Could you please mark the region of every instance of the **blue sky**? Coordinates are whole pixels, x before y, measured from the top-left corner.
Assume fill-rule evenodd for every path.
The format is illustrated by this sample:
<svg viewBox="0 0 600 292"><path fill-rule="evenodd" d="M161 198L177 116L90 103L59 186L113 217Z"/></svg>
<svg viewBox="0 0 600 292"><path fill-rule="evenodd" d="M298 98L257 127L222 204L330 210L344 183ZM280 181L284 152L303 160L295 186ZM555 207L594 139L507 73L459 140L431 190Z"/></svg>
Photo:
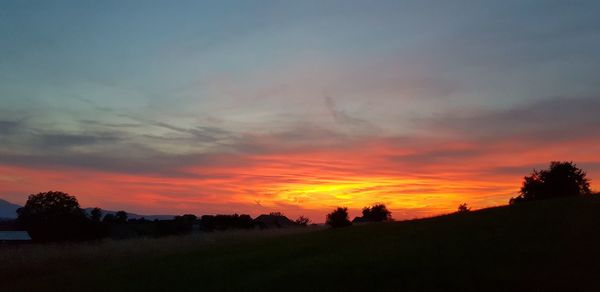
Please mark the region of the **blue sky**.
<svg viewBox="0 0 600 292"><path fill-rule="evenodd" d="M318 147L340 147L380 139L418 140L428 136L445 145L451 141L488 144L487 136L493 133L510 141L516 134L539 138L535 143L553 143L558 134L568 133L576 139L599 138L597 134L577 131L598 122L594 117L600 97L600 4L596 1L163 1L1 1L0 18L0 164L11 166L99 170L130 174L153 172L166 176L188 166L185 161L213 161L221 154L252 155ZM557 150L518 165L498 165L521 170L545 165L550 159L573 159L574 155ZM8 183L4 195L19 201L29 192ZM593 170L598 169L597 155L581 162ZM414 154L423 164L432 163L430 155ZM89 202L119 206L119 202L96 199ZM204 198L200 193L190 197Z"/></svg>

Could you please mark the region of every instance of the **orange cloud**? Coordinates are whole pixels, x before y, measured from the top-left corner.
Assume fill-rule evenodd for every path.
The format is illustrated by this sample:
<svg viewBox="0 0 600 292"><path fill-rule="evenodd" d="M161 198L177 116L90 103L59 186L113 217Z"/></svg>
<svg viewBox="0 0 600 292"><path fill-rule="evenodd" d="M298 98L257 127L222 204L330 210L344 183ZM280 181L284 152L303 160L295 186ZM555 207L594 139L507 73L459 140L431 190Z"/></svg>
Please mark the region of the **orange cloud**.
<svg viewBox="0 0 600 292"><path fill-rule="evenodd" d="M559 144L541 150L535 149L512 151L517 145L502 144L500 148L507 147L505 151L495 148L488 152L481 152L473 145L450 143L446 146L411 148L398 147L392 140L381 139L348 145L345 149L321 149L301 152L229 156L223 155L222 160L238 159L240 164L231 161L186 167L180 170L191 175L171 177L143 174L130 174L70 168L53 169L10 166L0 166L0 186L5 197L23 204L25 194L49 190L62 190L78 196L83 206L99 206L109 209L124 209L139 213L192 213L199 214L240 212L255 215L271 211L282 211L292 216L311 215L315 221L323 221L324 215L335 206L348 206L356 215L362 207L378 202L386 203L399 219L425 216L454 211L459 203L466 202L476 208L504 204L518 190L522 176L534 165L545 166L546 161L563 157L600 161L600 157L592 155L591 151L574 151L571 143ZM442 150L449 152L447 157L441 154Z"/></svg>
<svg viewBox="0 0 600 292"><path fill-rule="evenodd" d="M154 149L137 145L132 137L120 132L101 140L70 135L66 142L45 137L38 143L42 146L22 155L20 147L0 152L0 196L18 203L24 203L27 194L50 190L61 190L76 195L84 206L98 206L108 209L123 209L138 213L181 214L248 213L255 216L269 211L281 211L291 216L308 215L315 221L322 222L327 212L337 206L349 207L353 215L357 215L362 207L379 202L387 204L397 219L427 216L454 211L459 203L465 202L476 208L505 204L518 191L522 177L535 168L546 167L551 160L572 160L585 170L593 181L600 176L600 138L589 133L596 116L578 114L579 110L600 108L584 102L571 110L570 127L550 120L548 129L544 123L520 127L532 117L521 117L522 111L484 115L469 119L448 118L445 124L433 123L420 134L387 136L349 135L313 127L308 127L267 134L238 134L213 128L185 129L160 123L155 125L180 133L169 145L181 139L192 145L203 142L212 145L206 152L174 154ZM556 106L546 106L547 117L566 106L560 100ZM96 153L88 149L114 147L114 151Z"/></svg>

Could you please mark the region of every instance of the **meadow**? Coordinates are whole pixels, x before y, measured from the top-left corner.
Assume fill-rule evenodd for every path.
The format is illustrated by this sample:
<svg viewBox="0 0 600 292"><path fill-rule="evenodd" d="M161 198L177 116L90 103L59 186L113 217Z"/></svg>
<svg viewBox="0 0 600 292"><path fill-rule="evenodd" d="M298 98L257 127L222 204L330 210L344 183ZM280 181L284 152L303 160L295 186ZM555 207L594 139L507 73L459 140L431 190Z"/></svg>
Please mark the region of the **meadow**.
<svg viewBox="0 0 600 292"><path fill-rule="evenodd" d="M600 197L593 196L582 198L566 198L546 200L415 220L386 223L373 223L337 229L317 228L215 233L154 239L137 239L91 243L52 245L4 246L0 251L0 291L277 291L316 291L485 290L599 291L600 253Z"/></svg>

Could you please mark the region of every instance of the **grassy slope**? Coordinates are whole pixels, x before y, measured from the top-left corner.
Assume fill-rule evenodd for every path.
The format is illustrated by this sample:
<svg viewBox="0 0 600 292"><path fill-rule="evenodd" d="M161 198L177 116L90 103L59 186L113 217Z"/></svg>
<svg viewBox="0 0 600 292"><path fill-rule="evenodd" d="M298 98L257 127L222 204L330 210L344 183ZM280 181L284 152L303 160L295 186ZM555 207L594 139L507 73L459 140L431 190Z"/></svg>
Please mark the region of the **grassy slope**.
<svg viewBox="0 0 600 292"><path fill-rule="evenodd" d="M465 290L469 289L498 290L520 290L530 288L545 290L600 290L599 272L600 267L600 198L575 198L531 203L520 206L494 208L464 214L450 215L421 220L350 227L338 230L327 230L209 246L201 246L191 251L160 256L151 254L129 258L118 263L102 264L92 267L84 265L79 269L52 272L45 275L33 276L22 275L0 285L2 291L20 290L104 290L121 291L188 290L193 291L216 290L258 291L271 290L318 291L327 290Z"/></svg>

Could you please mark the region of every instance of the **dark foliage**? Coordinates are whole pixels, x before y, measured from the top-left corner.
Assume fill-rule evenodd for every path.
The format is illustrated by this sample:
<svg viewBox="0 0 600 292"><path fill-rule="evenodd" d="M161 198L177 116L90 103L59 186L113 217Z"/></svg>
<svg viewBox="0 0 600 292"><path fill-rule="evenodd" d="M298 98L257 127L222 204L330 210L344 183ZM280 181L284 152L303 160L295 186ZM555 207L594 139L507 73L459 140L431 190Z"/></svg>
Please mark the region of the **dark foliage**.
<svg viewBox="0 0 600 292"><path fill-rule="evenodd" d="M128 218L128 214L124 211L121 210L121 211L116 212L115 215L114 219L114 223L120 223L118 224L125 223L126 223Z"/></svg>
<svg viewBox="0 0 600 292"><path fill-rule="evenodd" d="M338 228L352 225L352 223L349 219L348 212L347 208L338 207L329 214L327 215L326 219L326 223L332 227L334 228Z"/></svg>
<svg viewBox="0 0 600 292"><path fill-rule="evenodd" d="M49 191L51 192L39 193L34 195L30 195L24 207L17 209L19 223L23 225L29 233L33 240L44 242L52 241L83 240L97 238L102 236L102 229L87 218L84 212L80 207L76 198L65 193Z"/></svg>
<svg viewBox="0 0 600 292"><path fill-rule="evenodd" d="M190 233L193 229L194 224L197 222L197 216L190 214L186 214L181 216L177 216L172 220L165 220L157 221L157 236L174 235L178 235Z"/></svg>
<svg viewBox="0 0 600 292"><path fill-rule="evenodd" d="M19 209L19 224L29 231L34 240L39 241L89 240L107 237L115 239L122 239L138 237L155 237L186 234L192 232L195 228L199 231L205 231L239 229L250 229L260 225L248 215L243 214L223 215L206 215L198 219L195 215L189 214L177 216L172 220L157 220L151 221L143 219L128 219L128 214L124 211L104 214L100 208L93 208L87 217L85 211L79 205L75 197L61 192L50 192L31 195L25 207ZM298 224L305 226L311 222L308 218L300 217L297 222L293 222L277 211L268 215L261 215L278 219L272 222L261 222L266 228L275 225L279 227L290 227Z"/></svg>
<svg viewBox="0 0 600 292"><path fill-rule="evenodd" d="M92 222L100 222L102 218L103 213L101 209L99 208L93 208L90 213L90 218Z"/></svg>
<svg viewBox="0 0 600 292"><path fill-rule="evenodd" d="M458 206L458 209L457 213L466 213L470 211L471 209L472 208L468 207L467 203L463 203Z"/></svg>
<svg viewBox="0 0 600 292"><path fill-rule="evenodd" d="M513 204L521 202L560 197L565 197L586 195L591 193L589 186L589 181L586 177L586 172L580 169L572 162L564 162L552 161L548 170L534 170L529 177L525 175L523 184L520 191L520 195L510 199L509 203Z"/></svg>
<svg viewBox="0 0 600 292"><path fill-rule="evenodd" d="M389 221L393 218L391 218L391 213L386 207L384 204L376 204L371 207L367 207L363 208L362 212L363 216L362 216L365 221L376 222Z"/></svg>
<svg viewBox="0 0 600 292"><path fill-rule="evenodd" d="M365 219L365 218L361 216L358 216L356 217L352 220L353 225L354 224L366 223L371 222Z"/></svg>
<svg viewBox="0 0 600 292"><path fill-rule="evenodd" d="M252 218L248 215L242 214L243 215L234 214L232 215L203 215L200 220L200 229L206 231L220 230L235 229L249 229L254 226Z"/></svg>
<svg viewBox="0 0 600 292"><path fill-rule="evenodd" d="M311 223L310 219L304 216L300 216L293 222L300 226L309 226L307 225Z"/></svg>
<svg viewBox="0 0 600 292"><path fill-rule="evenodd" d="M115 223L115 216L116 215L108 213L110 214L107 214L103 217L102 222L107 224L111 224Z"/></svg>

